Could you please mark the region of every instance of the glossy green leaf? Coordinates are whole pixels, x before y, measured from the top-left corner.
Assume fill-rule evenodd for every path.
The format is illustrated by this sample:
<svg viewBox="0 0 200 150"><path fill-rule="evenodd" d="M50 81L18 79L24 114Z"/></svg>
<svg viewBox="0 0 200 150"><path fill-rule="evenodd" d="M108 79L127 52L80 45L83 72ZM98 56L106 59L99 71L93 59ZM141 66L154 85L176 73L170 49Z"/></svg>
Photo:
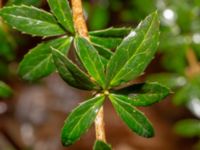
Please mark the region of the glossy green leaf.
<svg viewBox="0 0 200 150"><path fill-rule="evenodd" d="M34 48L29 51L21 62L19 66L19 68L18 72L21 77L26 80L32 81L37 80L50 74L54 71L55 71L55 67L53 63L51 49L50 47L53 47L60 50L62 53L66 53L69 49L70 44L72 40L72 38L70 37L64 37L62 38L61 38L49 41L45 43L40 44Z"/></svg>
<svg viewBox="0 0 200 150"><path fill-rule="evenodd" d="M109 60L110 58L113 54L114 53L110 50L106 48L99 45L93 44L94 48L95 47L99 54L100 55L106 59Z"/></svg>
<svg viewBox="0 0 200 150"><path fill-rule="evenodd" d="M95 143L94 148L93 146L93 150L112 150L111 146L104 142L99 140L98 139Z"/></svg>
<svg viewBox="0 0 200 150"><path fill-rule="evenodd" d="M3 98L7 98L11 96L12 95L12 91L10 87L6 84L4 82L0 81L0 97Z"/></svg>
<svg viewBox="0 0 200 150"><path fill-rule="evenodd" d="M148 120L144 115L143 113L138 110L134 107L127 101L122 100L114 95L115 94L110 94L109 97L116 111L121 118L127 125L131 130L141 136L149 138L150 137L154 136L154 131L152 126Z"/></svg>
<svg viewBox="0 0 200 150"><path fill-rule="evenodd" d="M142 74L145 69L150 62L153 58L156 51L158 45L159 31L159 23L158 16L157 12L155 12L150 15L143 21L142 21L136 29L136 30L130 32L130 34L125 38L117 49L115 53L108 64L107 71L107 86L113 87L118 85L122 83L122 82L126 82L137 77Z"/></svg>
<svg viewBox="0 0 200 150"><path fill-rule="evenodd" d="M92 124L96 116L104 101L105 96L99 95L101 96L97 96L81 104L75 109L72 111L65 122L64 126L62 130L62 134L61 136L63 145L66 146L68 146L72 144L78 140L88 129Z"/></svg>
<svg viewBox="0 0 200 150"><path fill-rule="evenodd" d="M104 47L108 49L114 49L118 46L119 46L123 38L128 35L131 30L131 28L115 28L111 27L111 28L89 32L90 38L90 40L96 45L100 45L98 46Z"/></svg>
<svg viewBox="0 0 200 150"><path fill-rule="evenodd" d="M96 44L97 45L103 46L104 47L108 49L115 49L119 44L120 46L121 41L122 43L122 38L116 37L117 38L109 37L102 37L90 36L90 38L91 42Z"/></svg>
<svg viewBox="0 0 200 150"><path fill-rule="evenodd" d="M126 28L124 27L120 28L116 28L112 27L110 28L109 28L102 30L93 31L89 32L90 37L91 36L102 37L111 37L115 38L113 37L123 38L129 34L131 30L131 28Z"/></svg>
<svg viewBox="0 0 200 150"><path fill-rule="evenodd" d="M70 8L68 0L48 0L48 3L51 9L51 10L58 20L59 23L67 30L72 33L74 33L74 26L72 17L72 13Z"/></svg>
<svg viewBox="0 0 200 150"><path fill-rule="evenodd" d="M59 25L54 17L49 13L43 10L30 6L30 7L25 5L19 6L14 5L12 6L5 7L0 10L0 15L6 23L7 23L14 28L15 28L25 33L30 34L34 36L54 36L64 34L65 32Z"/></svg>
<svg viewBox="0 0 200 150"><path fill-rule="evenodd" d="M174 89L184 86L187 82L186 78L183 76L177 75L179 74L167 73L161 73L157 74L153 74L149 76L148 75L148 79L147 77L148 81L153 82L157 82L162 84L166 86L171 89Z"/></svg>
<svg viewBox="0 0 200 150"><path fill-rule="evenodd" d="M54 48L52 48L52 51L54 62L58 71L60 75L63 79L65 81L70 85L77 88L85 90L93 90L97 88L96 84L90 80L89 76L82 71L66 56L61 52L58 50Z"/></svg>
<svg viewBox="0 0 200 150"><path fill-rule="evenodd" d="M169 93L170 92L169 89L157 83L141 83L143 84L138 84L121 89L122 90L114 91L116 92L115 97L122 100L126 102L128 102L134 106L148 106L158 102L164 99Z"/></svg>
<svg viewBox="0 0 200 150"><path fill-rule="evenodd" d="M187 120L182 120L177 123L176 122L175 129L176 133L182 136L187 137L191 137L200 136L200 120L190 119L185 119Z"/></svg>
<svg viewBox="0 0 200 150"><path fill-rule="evenodd" d="M104 66L102 62L101 58L97 51L91 44L89 41L81 37L76 37L75 40L75 48L78 55L81 61L88 72L96 81L98 84L104 88L105 86L105 81Z"/></svg>
<svg viewBox="0 0 200 150"><path fill-rule="evenodd" d="M7 0L9 1L5 4L8 5L19 5L23 4L27 5L40 6L42 2L42 0Z"/></svg>

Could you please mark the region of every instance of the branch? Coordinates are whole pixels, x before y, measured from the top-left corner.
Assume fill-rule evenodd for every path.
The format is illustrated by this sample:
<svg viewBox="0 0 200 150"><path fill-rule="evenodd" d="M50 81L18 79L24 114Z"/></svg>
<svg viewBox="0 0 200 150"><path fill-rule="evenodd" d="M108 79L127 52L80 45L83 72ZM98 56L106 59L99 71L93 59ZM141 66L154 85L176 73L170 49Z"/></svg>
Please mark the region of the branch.
<svg viewBox="0 0 200 150"><path fill-rule="evenodd" d="M192 76L198 73L200 73L200 66L195 54L193 50L191 48L189 49L188 50L187 55L187 59L189 64L189 68L186 70L186 74L189 76Z"/></svg>
<svg viewBox="0 0 200 150"><path fill-rule="evenodd" d="M86 24L83 13L83 9L81 0L71 0L72 7L73 19L76 31L79 35L83 37L88 39L89 40L88 34L88 30ZM99 140L106 142L105 132L104 125L104 115L103 106L102 106L99 111L96 117L95 122L96 139Z"/></svg>
<svg viewBox="0 0 200 150"><path fill-rule="evenodd" d="M71 0L72 6L73 18L75 26L75 28L78 34L88 39L88 32L86 24L83 13L82 3L81 0Z"/></svg>

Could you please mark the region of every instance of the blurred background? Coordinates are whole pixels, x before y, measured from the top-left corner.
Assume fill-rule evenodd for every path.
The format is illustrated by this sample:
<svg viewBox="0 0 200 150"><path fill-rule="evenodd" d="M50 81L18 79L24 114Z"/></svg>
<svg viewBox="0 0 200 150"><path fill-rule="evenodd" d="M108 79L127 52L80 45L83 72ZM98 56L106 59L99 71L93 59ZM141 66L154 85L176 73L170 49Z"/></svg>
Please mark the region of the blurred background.
<svg viewBox="0 0 200 150"><path fill-rule="evenodd" d="M155 58L151 63L143 76L134 82L153 81L158 81L171 88L172 94L163 101L148 108L140 108L149 118L154 126L156 134L154 138L148 139L143 138L136 135L129 130L117 116L108 100L105 105L105 124L107 137L107 141L112 144L115 150L200 150L200 67L199 63L200 55L200 0L84 0L83 2L89 30L97 30L106 28L111 26L118 27L131 27L135 28L138 23L154 10L158 10L160 18L161 24L160 46ZM59 76L55 73L45 78L33 83L23 81L17 74L17 69L19 63L27 52L41 42L42 38L33 37L20 33L6 25L0 19L0 150L91 150L95 139L94 126L76 144L67 148L62 147L60 140L60 131L64 121L71 110L79 103L90 96L90 93L72 88L65 84ZM0 0L3 6L15 4L33 5L42 9L49 10L46 0Z"/></svg>

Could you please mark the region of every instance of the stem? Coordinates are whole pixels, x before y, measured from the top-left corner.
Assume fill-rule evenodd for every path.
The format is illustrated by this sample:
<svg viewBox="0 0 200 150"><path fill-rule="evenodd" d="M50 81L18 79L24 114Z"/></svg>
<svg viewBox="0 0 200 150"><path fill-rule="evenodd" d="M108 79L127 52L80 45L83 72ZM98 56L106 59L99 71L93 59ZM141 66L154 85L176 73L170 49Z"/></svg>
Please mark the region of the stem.
<svg viewBox="0 0 200 150"><path fill-rule="evenodd" d="M104 113L103 106L102 106L99 111L95 120L95 127L96 135L96 139L99 140L106 142L105 130L104 125Z"/></svg>
<svg viewBox="0 0 200 150"><path fill-rule="evenodd" d="M81 0L71 0L72 7L73 19L76 31L79 35L83 37L88 39L89 40L88 34L88 30L86 24L83 13L83 9ZM104 125L104 115L103 106L102 106L99 111L96 117L95 122L96 139L99 140L106 142L105 132Z"/></svg>
<svg viewBox="0 0 200 150"><path fill-rule="evenodd" d="M81 0L71 0L72 6L73 18L75 26L75 28L78 34L88 39L89 39L88 36L88 32L86 24L83 13L82 3Z"/></svg>
<svg viewBox="0 0 200 150"><path fill-rule="evenodd" d="M196 74L196 73L200 73L200 68L199 63L193 50L190 48L187 53L187 58L189 65L189 67L187 71L186 70L186 74L190 76Z"/></svg>

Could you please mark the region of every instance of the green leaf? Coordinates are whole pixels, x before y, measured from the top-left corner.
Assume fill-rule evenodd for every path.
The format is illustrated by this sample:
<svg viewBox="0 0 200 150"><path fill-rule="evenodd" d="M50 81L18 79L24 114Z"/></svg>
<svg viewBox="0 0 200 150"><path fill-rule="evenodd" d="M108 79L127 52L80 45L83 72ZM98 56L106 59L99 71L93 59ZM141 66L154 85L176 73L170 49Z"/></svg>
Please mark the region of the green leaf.
<svg viewBox="0 0 200 150"><path fill-rule="evenodd" d="M175 129L176 133L182 136L187 137L191 137L200 136L200 122L199 120L191 119L185 119L187 120L182 120L177 123L176 122Z"/></svg>
<svg viewBox="0 0 200 150"><path fill-rule="evenodd" d="M176 105L183 105L187 104L192 101L195 100L199 100L200 98L200 81L199 74L198 74L194 76L188 80L187 84L181 88L177 91L176 92L173 98L173 103Z"/></svg>
<svg viewBox="0 0 200 150"><path fill-rule="evenodd" d="M96 140L95 144L93 148L93 150L112 150L111 146L104 142L99 140Z"/></svg>
<svg viewBox="0 0 200 150"><path fill-rule="evenodd" d="M21 62L19 66L18 74L25 80L34 81L46 76L50 74L54 71L55 71L55 67L53 63L51 49L50 47L53 47L60 50L62 53L66 53L69 49L72 38L70 37L65 37L61 38L49 41L45 43L40 44L34 48L29 51Z"/></svg>
<svg viewBox="0 0 200 150"><path fill-rule="evenodd" d="M94 42L94 44L102 46L108 49L115 49L119 44L120 46L121 41L122 43L122 38L118 38L117 36L117 38L109 37L103 37L89 36L90 39L93 44Z"/></svg>
<svg viewBox="0 0 200 150"><path fill-rule="evenodd" d="M48 0L48 3L51 9L51 10L58 20L59 23L67 30L72 33L74 33L74 26L72 17L72 13L70 8L68 0Z"/></svg>
<svg viewBox="0 0 200 150"><path fill-rule="evenodd" d="M94 45L100 45L98 46L103 47L107 49L115 49L118 45L120 45L121 42L124 37L128 35L128 34L131 30L131 28L115 28L111 27L111 28L89 32L90 38L90 39ZM110 50L108 51L112 52Z"/></svg>
<svg viewBox="0 0 200 150"><path fill-rule="evenodd" d="M11 26L25 33L30 34L34 36L54 36L64 34L65 32L57 23L57 22L53 16L49 13L43 10L30 6L31 7L24 5L20 6L16 6L15 5L11 6L5 7L0 10L0 15L4 20L6 22Z"/></svg>
<svg viewBox="0 0 200 150"><path fill-rule="evenodd" d="M111 58L108 64L107 71L107 86L113 87L118 85L122 83L122 82L126 82L137 77L142 74L145 69L150 62L152 60L155 53L158 45L159 31L159 23L158 16L157 12L155 12L150 15L143 21L142 21L136 29L136 30L130 32L130 34L125 38L117 49L115 53Z"/></svg>
<svg viewBox="0 0 200 150"><path fill-rule="evenodd" d="M101 96L97 96L81 104L75 109L72 111L65 122L64 126L62 130L62 134L61 136L63 145L66 146L68 146L72 144L78 140L88 129L91 125L96 117L96 116L104 101L105 96L99 95Z"/></svg>
<svg viewBox="0 0 200 150"><path fill-rule="evenodd" d="M77 88L85 90L92 90L97 89L97 87L95 83L90 80L89 76L79 69L71 60L58 50L53 48L52 47L52 51L54 62L60 75L63 79L65 81L70 85Z"/></svg>
<svg viewBox="0 0 200 150"><path fill-rule="evenodd" d="M152 126L148 120L144 115L144 114L131 105L127 100L127 102L123 100L122 100L114 95L115 94L110 94L109 97L114 107L118 114L121 118L127 125L131 130L141 136L149 138L150 137L154 136L154 131Z"/></svg>
<svg viewBox="0 0 200 150"><path fill-rule="evenodd" d="M113 52L106 48L99 45L93 44L94 48L95 47L99 54L100 55L106 59L109 60L110 58L113 54Z"/></svg>
<svg viewBox="0 0 200 150"><path fill-rule="evenodd" d="M147 77L148 81L153 82L157 82L162 84L166 86L171 89L174 89L179 88L185 85L187 82L186 78L183 76L177 75L179 74L167 73L160 73L158 74L153 74L149 76L148 75L148 79Z"/></svg>
<svg viewBox="0 0 200 150"><path fill-rule="evenodd" d="M0 81L0 97L3 98L7 98L11 96L12 95L12 91L10 87L6 84L4 82Z"/></svg>
<svg viewBox="0 0 200 150"><path fill-rule="evenodd" d="M148 106L158 102L166 97L169 93L170 92L169 89L157 83L141 83L143 84L138 84L121 89L122 90L114 91L116 92L115 97L131 104L134 106Z"/></svg>
<svg viewBox="0 0 200 150"><path fill-rule="evenodd" d="M9 1L5 4L8 5L19 5L23 4L27 5L40 6L42 2L41 0L7 0Z"/></svg>
<svg viewBox="0 0 200 150"><path fill-rule="evenodd" d="M109 28L102 30L93 31L89 32L90 37L91 36L102 37L111 37L115 38L113 37L123 38L129 34L131 30L131 28L126 28L124 27L120 28L116 28L110 27L112 28Z"/></svg>
<svg viewBox="0 0 200 150"><path fill-rule="evenodd" d="M96 81L100 86L104 88L105 86L105 81L104 66L102 62L101 58L97 51L91 44L89 41L81 37L76 37L75 40L75 48L78 55L81 61L88 72Z"/></svg>

